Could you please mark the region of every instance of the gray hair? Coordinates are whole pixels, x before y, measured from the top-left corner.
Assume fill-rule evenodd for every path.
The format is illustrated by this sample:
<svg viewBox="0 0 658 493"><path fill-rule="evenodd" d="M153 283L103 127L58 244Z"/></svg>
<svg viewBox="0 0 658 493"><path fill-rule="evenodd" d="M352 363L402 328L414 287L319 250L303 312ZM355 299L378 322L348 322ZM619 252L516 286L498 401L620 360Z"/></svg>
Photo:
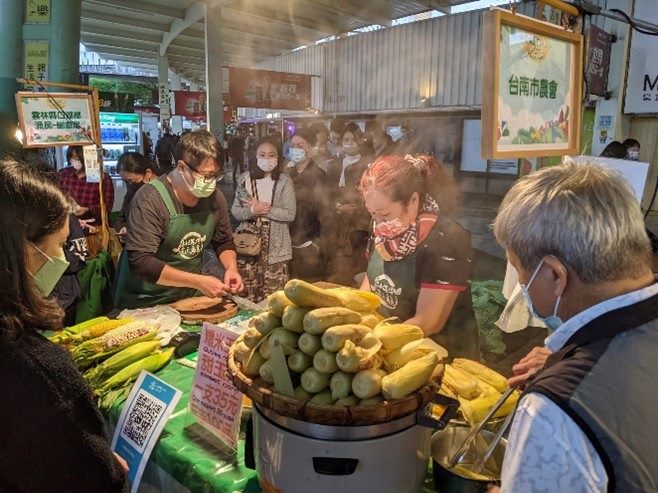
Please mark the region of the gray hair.
<svg viewBox="0 0 658 493"><path fill-rule="evenodd" d="M546 255L553 255L571 267L584 283L594 283L639 277L651 266L651 249L640 208L630 186L618 172L600 166L588 164L568 164L541 169L517 181L503 199L493 226L495 237L502 246L517 255L523 267L528 270L533 270Z"/></svg>

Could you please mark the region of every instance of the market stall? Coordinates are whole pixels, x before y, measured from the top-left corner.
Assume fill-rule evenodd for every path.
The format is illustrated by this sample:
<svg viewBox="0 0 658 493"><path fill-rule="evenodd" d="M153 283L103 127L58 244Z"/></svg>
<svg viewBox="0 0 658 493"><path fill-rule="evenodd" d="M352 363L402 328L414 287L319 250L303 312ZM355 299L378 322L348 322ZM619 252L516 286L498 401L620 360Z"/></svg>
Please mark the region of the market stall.
<svg viewBox="0 0 658 493"><path fill-rule="evenodd" d="M478 422L506 387L505 378L477 363L456 359L450 365L438 364L448 356L441 347L422 337L421 331L375 315L380 300L373 294L348 288L322 288L293 279L285 290L272 295L261 312L239 311L231 300L190 299L168 306L120 312L115 320L101 317L54 334L50 339L66 347L94 390L111 426L116 426L133 383L144 369L156 374L157 378L181 392L181 398L165 424L140 482L162 491L301 491L310 483L318 490L378 484L377 491L436 491L431 466L433 456L446 458L456 442L434 447L442 432L434 434L431 428L442 429L449 423L450 434ZM197 376L209 367L206 353L209 332L234 333L224 371L214 372L223 387L234 385L248 397L238 409L235 443L224 441L221 411L204 425L213 410L201 418L195 410L204 399ZM200 352L183 341L202 331ZM219 325L188 325L194 318L214 321ZM498 414L505 416L513 410L514 400Z"/></svg>

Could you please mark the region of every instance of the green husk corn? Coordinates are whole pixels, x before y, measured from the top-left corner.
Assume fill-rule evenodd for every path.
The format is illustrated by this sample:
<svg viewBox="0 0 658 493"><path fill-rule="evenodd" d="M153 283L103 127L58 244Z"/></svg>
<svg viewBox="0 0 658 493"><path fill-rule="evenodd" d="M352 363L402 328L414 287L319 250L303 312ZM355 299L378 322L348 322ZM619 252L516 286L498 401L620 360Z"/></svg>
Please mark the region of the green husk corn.
<svg viewBox="0 0 658 493"><path fill-rule="evenodd" d="M137 379L142 370L154 372L166 365L172 357L174 352L175 348L170 348L150 355L125 367L106 380L100 389L100 393L104 393L111 389L125 385Z"/></svg>
<svg viewBox="0 0 658 493"><path fill-rule="evenodd" d="M158 349L160 342L156 340L143 342L134 344L110 357L94 368L85 372L84 377L93 388L101 386L104 380L108 378L123 368L149 355Z"/></svg>

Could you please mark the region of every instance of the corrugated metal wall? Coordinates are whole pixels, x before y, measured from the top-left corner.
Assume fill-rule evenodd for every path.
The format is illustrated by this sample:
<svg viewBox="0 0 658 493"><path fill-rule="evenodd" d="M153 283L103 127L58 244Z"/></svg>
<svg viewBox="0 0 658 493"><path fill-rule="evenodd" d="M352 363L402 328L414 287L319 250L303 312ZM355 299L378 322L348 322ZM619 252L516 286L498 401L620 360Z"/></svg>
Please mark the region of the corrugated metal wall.
<svg viewBox="0 0 658 493"><path fill-rule="evenodd" d="M367 113L421 109L429 107L440 109L478 109L481 104L482 36L482 10L440 17L348 37L288 53L259 64L257 68L314 75L313 82L313 108L330 113ZM518 12L527 15L534 15L534 2L518 5ZM242 110L245 117L264 117L269 110ZM283 116L301 114L298 112L280 112Z"/></svg>

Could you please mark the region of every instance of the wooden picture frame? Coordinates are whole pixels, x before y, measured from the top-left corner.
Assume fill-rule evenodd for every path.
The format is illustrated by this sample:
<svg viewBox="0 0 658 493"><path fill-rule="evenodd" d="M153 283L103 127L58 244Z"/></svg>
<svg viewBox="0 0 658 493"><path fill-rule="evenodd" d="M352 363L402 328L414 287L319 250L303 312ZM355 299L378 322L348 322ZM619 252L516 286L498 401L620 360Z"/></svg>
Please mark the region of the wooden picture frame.
<svg viewBox="0 0 658 493"><path fill-rule="evenodd" d="M481 150L483 159L500 159L556 156L580 154L580 127L582 107L583 36L548 23L500 9L493 9L484 13L483 22L483 63L491 60L491 65L482 67L482 121ZM508 86L501 94L501 79L503 75ZM521 70L519 78L515 70Z"/></svg>
<svg viewBox="0 0 658 493"><path fill-rule="evenodd" d="M83 93L16 92L16 102L20 128L23 134L23 147L28 148L58 147L72 145L89 145L97 143L99 134L92 95Z"/></svg>

